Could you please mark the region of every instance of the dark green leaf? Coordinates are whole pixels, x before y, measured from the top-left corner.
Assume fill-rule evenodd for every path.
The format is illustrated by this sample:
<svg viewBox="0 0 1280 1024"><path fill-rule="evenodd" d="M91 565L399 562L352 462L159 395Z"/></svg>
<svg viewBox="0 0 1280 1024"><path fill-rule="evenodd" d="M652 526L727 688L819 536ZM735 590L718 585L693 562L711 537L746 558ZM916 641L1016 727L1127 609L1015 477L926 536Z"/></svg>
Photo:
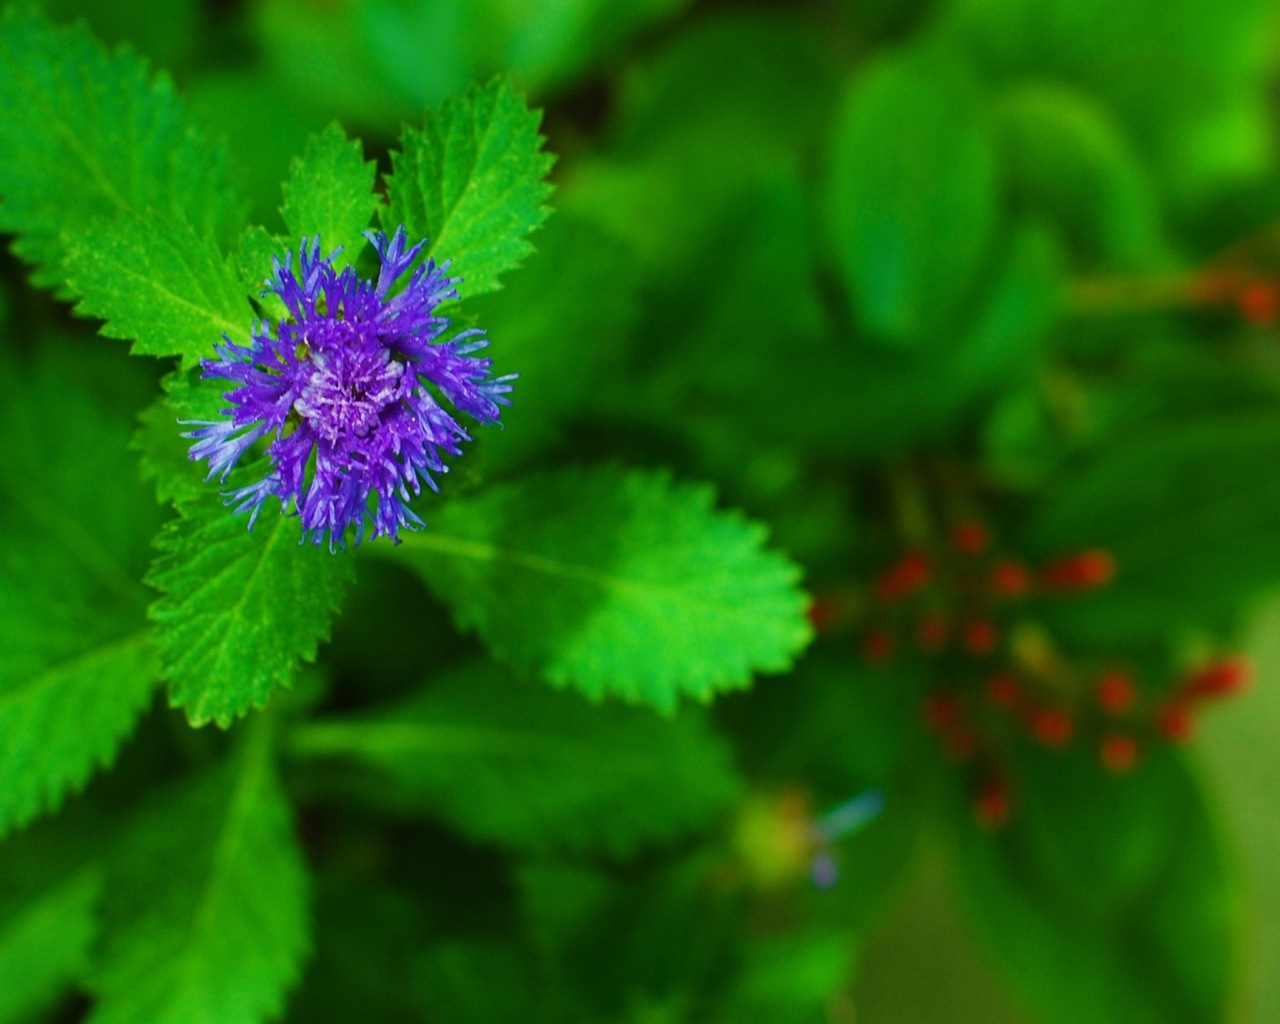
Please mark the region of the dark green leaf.
<svg viewBox="0 0 1280 1024"><path fill-rule="evenodd" d="M18 1022L35 1019L35 1014L45 1009L71 981L85 974L98 931L97 908L102 880L93 872L83 872L52 886L33 890L28 877L22 897L0 901L0 1022Z"/></svg>
<svg viewBox="0 0 1280 1024"><path fill-rule="evenodd" d="M956 867L974 924L1008 969L1012 981L1049 1022L1124 1021L1128 1024L1165 1024L1221 1021L1230 973L1231 917L1224 867L1201 797L1182 763L1167 748L1151 747L1145 762L1128 778L1104 773L1087 751L1072 751L1058 758L1040 751L1018 776L1025 784L1008 827L997 834L982 832L958 812L953 821Z"/></svg>
<svg viewBox="0 0 1280 1024"><path fill-rule="evenodd" d="M876 337L894 345L911 346L953 314L987 257L997 220L996 162L977 97L962 65L942 50L924 50L879 59L852 82L837 123L827 189L827 220L830 242L844 274L858 320Z"/></svg>
<svg viewBox="0 0 1280 1024"><path fill-rule="evenodd" d="M467 834L517 845L607 848L621 854L646 841L665 839L707 824L735 793L737 785L724 745L708 731L704 717L690 711L668 720L645 710L614 705L594 706L576 694L553 692L535 681L517 681L491 665L452 674L400 706L362 716L301 724L292 734L292 750L301 755L342 757L377 769L404 799L436 809Z"/></svg>
<svg viewBox="0 0 1280 1024"><path fill-rule="evenodd" d="M1068 89L1040 84L1025 86L1004 96L996 109L1003 150L1017 200L1032 211L1054 218L1055 226L1071 239L1083 259L1123 267L1147 266L1160 255L1162 240L1157 197L1146 171L1117 127L1088 97Z"/></svg>
<svg viewBox="0 0 1280 1024"><path fill-rule="evenodd" d="M1050 610L1055 624L1097 645L1152 640L1173 629L1208 626L1239 613L1247 601L1272 585L1280 572L1280 481L1273 470L1280 459L1280 419L1266 412L1225 415L1141 435L1063 473L1047 493L1029 529L1028 545L1038 556L1049 557L1097 547L1110 551L1116 563L1115 580L1104 588L1054 602Z"/></svg>
<svg viewBox="0 0 1280 1024"><path fill-rule="evenodd" d="M581 410L606 374L613 382L622 378L621 357L638 309L638 276L634 260L621 244L582 218L570 214L556 216L540 234L539 250L508 286L469 305L469 312L493 340L492 352L498 373L518 372L520 376L513 408L503 411L503 433L488 436L484 454L490 466L513 466L556 438L561 420Z"/></svg>
<svg viewBox="0 0 1280 1024"><path fill-rule="evenodd" d="M244 746L216 770L180 786L135 819L121 844L107 888L105 938L91 987L98 1000L88 1020L97 1024L251 1024L280 1016L286 991L296 980L309 947L307 912L309 882L303 858L291 830L290 811L271 765L270 719L250 725Z"/></svg>

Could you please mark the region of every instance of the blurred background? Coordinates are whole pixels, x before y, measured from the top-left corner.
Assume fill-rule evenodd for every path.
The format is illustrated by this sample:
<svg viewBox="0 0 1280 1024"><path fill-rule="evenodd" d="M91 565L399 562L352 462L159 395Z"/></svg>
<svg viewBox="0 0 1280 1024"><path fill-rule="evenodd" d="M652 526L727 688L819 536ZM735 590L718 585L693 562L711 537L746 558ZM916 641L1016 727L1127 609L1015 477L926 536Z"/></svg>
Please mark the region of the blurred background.
<svg viewBox="0 0 1280 1024"><path fill-rule="evenodd" d="M1280 168L1276 146L1280 3L1252 0L432 0L43 0L56 19L84 18L103 40L131 46L171 73L192 109L226 141L247 193L250 221L280 232L279 184L309 135L337 118L386 169L401 125L475 80L508 72L546 112L543 128L557 157L555 215L525 276L475 308L523 379L506 437L485 454L492 473L524 459L609 458L673 465L770 524L777 542L802 562L815 595L816 651L792 678L762 681L758 704L734 697L720 713L745 765L760 767L761 785L799 786L820 806L877 785L891 809L914 800L900 774L848 761L832 772L812 739L767 736L773 708L808 694L876 688L868 673L901 673L913 703L878 720L874 700L849 712L871 733L915 728L921 701L977 702L989 671L970 665L985 644L971 631L936 658L911 617L969 597L937 572L947 529L977 522L1026 570L1084 552L1106 560L1098 579L1045 585L1027 608L995 602L987 624L1020 673L1048 660L1100 671L1117 661L1161 715L1188 674L1243 654L1253 686L1207 702L1194 739L1159 716L1089 763L1100 778L1140 771L1176 745L1201 790L1226 881L1214 897L1237 926L1200 931L1194 915L1170 925L1182 965L1228 959L1230 1019L1280 1022L1280 357ZM1000 844L1023 812L1016 772L1055 774L980 714L976 742L1010 758L1014 798L1000 802L966 763L938 769L960 780L958 826L943 813L892 854L916 865L875 895L848 1002L830 1002L826 1019L870 1024L1044 1021L1041 1004L1005 968L991 929L1049 956L1014 912L974 928L945 831L970 828ZM1030 747L1106 743L1105 722L1080 685L1050 710L1073 716L1061 745L1044 717L1029 726ZM921 605L880 585L923 548L934 572ZM575 314L575 288L615 298ZM1097 830L1086 804L1063 830ZM1183 835L1170 829L1160 840L1176 864ZM1148 983L1178 989L1156 960ZM846 878L863 870L854 850L840 862Z"/></svg>

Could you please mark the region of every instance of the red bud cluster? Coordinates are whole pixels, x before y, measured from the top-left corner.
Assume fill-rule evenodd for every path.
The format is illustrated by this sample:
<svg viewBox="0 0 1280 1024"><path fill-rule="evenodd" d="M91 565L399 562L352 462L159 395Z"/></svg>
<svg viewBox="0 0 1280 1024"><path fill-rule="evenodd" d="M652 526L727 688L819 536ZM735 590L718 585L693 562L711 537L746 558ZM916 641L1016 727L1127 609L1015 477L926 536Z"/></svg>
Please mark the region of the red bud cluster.
<svg viewBox="0 0 1280 1024"><path fill-rule="evenodd" d="M1121 714L1131 709L1136 700L1137 692L1131 677L1126 673L1119 671L1111 671L1101 676L1096 689L1097 701L1102 710L1113 715Z"/></svg>
<svg viewBox="0 0 1280 1024"><path fill-rule="evenodd" d="M1010 744L1029 741L1054 751L1082 741L1095 751L1101 769L1118 776L1137 770L1143 760L1143 746L1159 738L1183 743L1194 735L1196 704L1240 692L1251 682L1252 666L1241 658L1218 659L1187 675L1164 705L1155 705L1138 687L1130 667L1107 667L1100 671L1083 670L1066 659L1034 623L1008 619L1014 602L1034 595L1044 597L1102 587L1114 580L1118 566L1111 552L1100 548L1076 551L1037 567L1001 553L984 523L967 519L950 530L949 545L908 550L874 581L874 625L862 637L865 658L881 664L893 656L902 635L925 655L948 656L947 673L960 669L960 679L922 702L922 721L952 760L970 765L965 769L977 782L972 807L975 820L983 828L999 828L1009 817L1013 804L1001 754ZM959 654L989 664L977 691L953 684L978 675L977 664L967 671L953 659ZM815 626L827 621L821 599L810 610ZM995 659L1006 652L1008 668Z"/></svg>
<svg viewBox="0 0 1280 1024"><path fill-rule="evenodd" d="M886 602L896 601L926 586L930 579L932 568L929 558L921 552L908 552L892 567L878 578L875 585L876 596Z"/></svg>
<svg viewBox="0 0 1280 1024"><path fill-rule="evenodd" d="M1041 571L1040 582L1049 590L1068 590L1087 589L1105 585L1113 579L1115 572L1115 562L1110 552L1100 549L1086 551L1051 563Z"/></svg>
<svg viewBox="0 0 1280 1024"><path fill-rule="evenodd" d="M1012 807L1012 798L1008 782L1003 776L993 775L984 780L979 787L973 801L972 809L975 822L984 829L995 831L1007 823Z"/></svg>
<svg viewBox="0 0 1280 1024"><path fill-rule="evenodd" d="M1270 326L1280 320L1280 288L1273 280L1255 279L1244 284L1235 295L1235 300L1238 310L1245 320L1258 326Z"/></svg>

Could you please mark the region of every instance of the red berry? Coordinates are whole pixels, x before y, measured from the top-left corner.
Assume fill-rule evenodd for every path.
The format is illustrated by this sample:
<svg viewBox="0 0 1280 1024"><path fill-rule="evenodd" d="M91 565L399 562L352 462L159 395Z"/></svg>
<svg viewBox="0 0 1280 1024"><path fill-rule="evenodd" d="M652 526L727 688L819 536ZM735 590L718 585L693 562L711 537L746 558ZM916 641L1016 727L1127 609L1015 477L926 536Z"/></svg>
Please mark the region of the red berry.
<svg viewBox="0 0 1280 1024"><path fill-rule="evenodd" d="M947 633L947 624L944 617L935 613L930 613L922 617L917 624L916 635L917 644L922 651L933 653L940 651L946 643Z"/></svg>
<svg viewBox="0 0 1280 1024"><path fill-rule="evenodd" d="M943 739L944 748L948 756L956 762L964 762L971 758L977 750L977 738L973 732L963 726L956 726L945 733Z"/></svg>
<svg viewBox="0 0 1280 1024"><path fill-rule="evenodd" d="M1161 733L1173 743L1185 743L1193 738L1196 730L1196 721L1191 711L1186 705L1174 702L1166 705L1157 712L1156 723Z"/></svg>
<svg viewBox="0 0 1280 1024"><path fill-rule="evenodd" d="M1003 596L1015 597L1026 593L1031 584L1031 576L1027 569L1020 563L1010 560L999 561L993 568L990 579L990 585L993 591Z"/></svg>
<svg viewBox="0 0 1280 1024"><path fill-rule="evenodd" d="M1137 763L1139 754L1138 744L1132 736L1121 734L1113 734L1104 738L1099 747L1100 760L1107 771L1117 774L1124 774L1133 770Z"/></svg>
<svg viewBox="0 0 1280 1024"><path fill-rule="evenodd" d="M975 797L972 807L974 818L977 824L985 829L994 830L1004 825L1009 817L1012 805L1011 795L1007 784L1002 778L994 777L988 779L983 783Z"/></svg>
<svg viewBox="0 0 1280 1024"><path fill-rule="evenodd" d="M869 661L877 664L887 662L893 655L895 646L892 634L886 628L876 628L869 632L863 639L862 649L864 657Z"/></svg>
<svg viewBox="0 0 1280 1024"><path fill-rule="evenodd" d="M994 675L989 678L986 685L986 695L989 702L997 707L1010 708L1016 704L1020 695L1021 687L1018 679L1014 674L1007 672L1002 672Z"/></svg>
<svg viewBox="0 0 1280 1024"><path fill-rule="evenodd" d="M1231 657L1212 663L1190 676L1183 685L1182 692L1186 697L1197 698L1228 696L1243 691L1253 680L1253 665L1248 659L1241 657Z"/></svg>
<svg viewBox="0 0 1280 1024"><path fill-rule="evenodd" d="M927 556L919 552L908 552L876 581L875 590L878 597L886 601L896 600L926 585L931 577L931 563Z"/></svg>
<svg viewBox="0 0 1280 1024"><path fill-rule="evenodd" d="M1237 307L1244 318L1251 323L1260 326L1273 325L1280 317L1280 293L1275 284L1269 281L1256 280L1244 286L1236 296Z"/></svg>
<svg viewBox="0 0 1280 1024"><path fill-rule="evenodd" d="M1100 679L1096 691L1096 696L1099 706L1105 711L1111 714L1121 714L1132 707L1136 699L1136 689L1129 675L1119 671L1113 671L1104 674Z"/></svg>
<svg viewBox="0 0 1280 1024"><path fill-rule="evenodd" d="M953 696L935 694L925 699L923 706L923 716L926 725L937 730L948 730L959 721L960 713L959 704Z"/></svg>
<svg viewBox="0 0 1280 1024"><path fill-rule="evenodd" d="M1046 586L1062 590L1081 589L1101 586L1111 581L1115 572L1115 562L1110 552L1101 549L1087 551L1055 561L1042 571L1042 579Z"/></svg>
<svg viewBox="0 0 1280 1024"><path fill-rule="evenodd" d="M827 630L838 617L839 608L836 601L828 595L815 595L807 611L808 620L816 632L821 633Z"/></svg>
<svg viewBox="0 0 1280 1024"><path fill-rule="evenodd" d="M995 649L998 641L998 633L994 624L987 619L974 619L966 623L963 630L963 641L966 648L975 655L980 656L990 655Z"/></svg>
<svg viewBox="0 0 1280 1024"><path fill-rule="evenodd" d="M1035 712L1031 721L1032 731L1038 742L1047 747L1058 748L1066 746L1072 738L1074 731L1074 722L1070 714L1061 709L1045 708Z"/></svg>
<svg viewBox="0 0 1280 1024"><path fill-rule="evenodd" d="M989 541L989 535L985 526L977 521L967 520L956 525L952 531L951 540L955 549L964 554L973 555L981 553L986 547Z"/></svg>

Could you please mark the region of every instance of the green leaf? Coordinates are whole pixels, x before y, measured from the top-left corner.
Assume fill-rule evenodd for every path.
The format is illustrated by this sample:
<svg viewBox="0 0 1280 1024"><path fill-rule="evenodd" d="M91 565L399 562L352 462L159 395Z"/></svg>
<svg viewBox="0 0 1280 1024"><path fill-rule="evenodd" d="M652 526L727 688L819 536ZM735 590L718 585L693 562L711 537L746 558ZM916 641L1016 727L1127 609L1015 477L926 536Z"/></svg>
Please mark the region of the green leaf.
<svg viewBox="0 0 1280 1024"><path fill-rule="evenodd" d="M200 237L225 236L236 215L237 199L227 180L223 149L210 144L186 118L167 77L150 75L144 63L127 51L110 54L81 26L58 30L40 16L11 6L0 19L0 108L6 112L0 124L0 231L15 233L14 252L34 266L34 283L61 287L64 239L73 239L90 224L128 214L189 222Z"/></svg>
<svg viewBox="0 0 1280 1024"><path fill-rule="evenodd" d="M242 234L237 251L236 260L242 282L252 293L268 319L278 322L290 315L282 300L274 293L266 291L266 286L273 273L273 259L283 260L286 253L296 248L294 243L278 238L260 226L251 226Z"/></svg>
<svg viewBox="0 0 1280 1024"><path fill-rule="evenodd" d="M593 706L577 694L556 693L536 682L511 679L503 670L487 664L451 674L400 706L356 717L301 724L291 735L291 750L306 756L339 756L377 769L402 800L436 809L465 833L483 839L525 846L603 847L622 854L647 841L665 839L707 824L736 793L737 783L725 745L709 732L704 716L687 712L671 719L616 704Z"/></svg>
<svg viewBox="0 0 1280 1024"><path fill-rule="evenodd" d="M165 394L150 404L139 416L139 428L132 441L132 447L140 453L142 478L154 481L157 497L162 502L192 503L204 496L213 484L205 480L206 472L202 465L189 458L190 441L181 435L188 429L181 424L185 420L211 420L217 418L226 403L216 382L200 381L197 371L174 370L161 381Z"/></svg>
<svg viewBox="0 0 1280 1024"><path fill-rule="evenodd" d="M518 400L502 414L503 432L485 435L484 452L489 467L514 466L556 439L561 421L582 410L602 379L623 379L620 357L638 312L639 273L629 252L617 241L578 215L557 214L540 236L539 250L508 286L469 304L469 313L493 338L492 353L498 372L519 371Z"/></svg>
<svg viewBox="0 0 1280 1024"><path fill-rule="evenodd" d="M362 234L381 204L373 190L376 168L375 161L365 162L360 140L348 140L340 126L335 123L310 138L302 156L292 162L289 179L283 185L284 201L281 212L291 236L296 239L319 235L325 254L340 245L343 249L340 264L353 262L365 244Z"/></svg>
<svg viewBox="0 0 1280 1024"><path fill-rule="evenodd" d="M1006 81L1019 78L1061 82L1082 88L1112 109L1176 199L1199 198L1227 182L1265 173L1272 160L1266 89L1270 65L1267 47L1262 42L1274 25L1274 7L1266 0L1243 0L1230 4L1166 4L1156 0L1127 0L1119 5L1106 0L964 0L948 9L944 23L953 25L987 77ZM1140 75L1123 74L1120 69L1140 66L1146 70Z"/></svg>
<svg viewBox="0 0 1280 1024"><path fill-rule="evenodd" d="M1019 774L1025 785L1008 826L995 835L975 828L958 798L952 823L956 869L971 918L987 944L1004 962L1011 980L1047 1022L1124 1021L1128 1024L1222 1021L1229 979L1233 921L1224 865L1202 798L1182 763L1167 747L1151 746L1143 764L1128 778L1103 773L1088 751L1070 751L1060 757L1039 750Z"/></svg>
<svg viewBox="0 0 1280 1024"><path fill-rule="evenodd" d="M1160 217L1155 191L1146 171L1121 131L1089 97L1062 87L1032 83L1005 95L995 109L1002 151L1017 203L1050 217L1087 263L1147 268L1162 248Z"/></svg>
<svg viewBox="0 0 1280 1024"><path fill-rule="evenodd" d="M710 1019L716 1024L736 1024L743 1021L768 1021L772 1024L810 1024L831 1019L826 1009L849 983L852 974L855 946L851 934L810 928L801 932L756 938L747 945L745 960L731 990L726 993Z"/></svg>
<svg viewBox="0 0 1280 1024"><path fill-rule="evenodd" d="M693 22L627 71L618 92L614 146L602 158L578 158L557 193L558 211L572 209L602 225L635 248L651 280L663 287L682 288L704 276L725 254L720 232L754 206L761 181L788 174L808 176L812 150L831 119L842 69L804 19L775 7L767 11L737 9Z"/></svg>
<svg viewBox="0 0 1280 1024"><path fill-rule="evenodd" d="M543 139L538 133L540 114L527 108L524 99L507 80L499 78L483 87L472 87L462 99L448 99L427 114L422 131L406 128L401 140L401 150L392 154L393 173L388 179L388 205L381 218L389 233L404 224L412 242L425 237L430 240L426 255L440 261L451 260L451 274L462 277L461 294L467 297L498 289L500 275L518 266L534 249L525 236L541 225L550 212L543 204L553 190L544 180L555 159L541 150Z"/></svg>
<svg viewBox="0 0 1280 1024"><path fill-rule="evenodd" d="M184 367L197 366L201 358L211 358L224 333L238 344L247 345L254 315L233 263L221 255L215 243L180 221L166 223L126 216L111 222L99 222L82 229L69 244L66 266L69 287L82 297L76 312L106 320L101 332L108 337L132 340L134 354L181 357Z"/></svg>
<svg viewBox="0 0 1280 1024"><path fill-rule="evenodd" d="M562 86L590 67L602 65L632 35L648 24L678 12L689 0L575 0L571 3L528 9L500 0L438 0L429 4L407 5L391 0L369 0L349 12L359 38L368 40L370 62L383 74L394 81L401 94L421 104L433 102L453 91L462 91L470 81L501 71L512 75L539 95L551 86Z"/></svg>
<svg viewBox="0 0 1280 1024"><path fill-rule="evenodd" d="M146 580L162 593L148 612L156 625L155 639L170 685L170 705L183 708L194 726L213 721L225 728L253 707L264 708L276 687L292 685L300 662L314 660L319 642L328 638L330 620L353 573L350 558L300 543L297 519L265 511L251 533L245 517L231 514L211 483L203 497L180 507L180 516L166 525L155 544L159 552Z"/></svg>
<svg viewBox="0 0 1280 1024"><path fill-rule="evenodd" d="M1051 483L1028 530L1027 549L1045 559L1089 548L1106 548L1116 560L1116 578L1106 587L1056 601L1044 608L1055 626L1095 645L1143 641L1167 635L1171 629L1205 628L1242 613L1248 601L1272 586L1280 571L1280 484L1273 469L1280 461L1280 419L1270 412L1222 413L1207 421L1166 425L1103 451Z"/></svg>
<svg viewBox="0 0 1280 1024"><path fill-rule="evenodd" d="M48 343L32 367L0 355L0 536L0 736L0 835L60 805L67 794L81 789L96 769L110 763L149 700L158 678L158 665L143 612L148 596L139 581L160 515L137 476L136 460L127 449L132 409L147 381L123 354Z"/></svg>
<svg viewBox="0 0 1280 1024"><path fill-rule="evenodd" d="M0 900L0 1020L7 1024L36 1019L74 979L83 975L89 965L92 946L98 934L97 907L102 880L93 872L82 873L51 887L33 889L29 875L19 897Z"/></svg>
<svg viewBox="0 0 1280 1024"><path fill-rule="evenodd" d="M810 638L798 569L779 553L764 549L765 529L737 514L716 512L710 488L673 484L665 473L601 469L563 472L489 490L474 498L455 498L443 506L427 529L385 553L406 563L450 606L461 627L476 629L496 655L559 686L573 685L594 698L609 694L671 710L683 693L707 701L719 690L747 687L754 671L784 671Z"/></svg>
<svg viewBox="0 0 1280 1024"><path fill-rule="evenodd" d="M250 1024L278 1016L309 949L308 920L309 878L290 823L290 810L271 765L270 719L260 719L251 725L244 745L220 767L181 786L134 819L122 841L108 881L104 938L91 988L98 999L88 1020L95 1024Z"/></svg>
<svg viewBox="0 0 1280 1024"><path fill-rule="evenodd" d="M879 59L852 81L837 121L827 187L827 220L830 242L844 275L860 323L879 340L897 346L915 345L926 331L948 322L982 266L992 242L997 220L996 163L978 100L962 65L941 50L921 50Z"/></svg>

